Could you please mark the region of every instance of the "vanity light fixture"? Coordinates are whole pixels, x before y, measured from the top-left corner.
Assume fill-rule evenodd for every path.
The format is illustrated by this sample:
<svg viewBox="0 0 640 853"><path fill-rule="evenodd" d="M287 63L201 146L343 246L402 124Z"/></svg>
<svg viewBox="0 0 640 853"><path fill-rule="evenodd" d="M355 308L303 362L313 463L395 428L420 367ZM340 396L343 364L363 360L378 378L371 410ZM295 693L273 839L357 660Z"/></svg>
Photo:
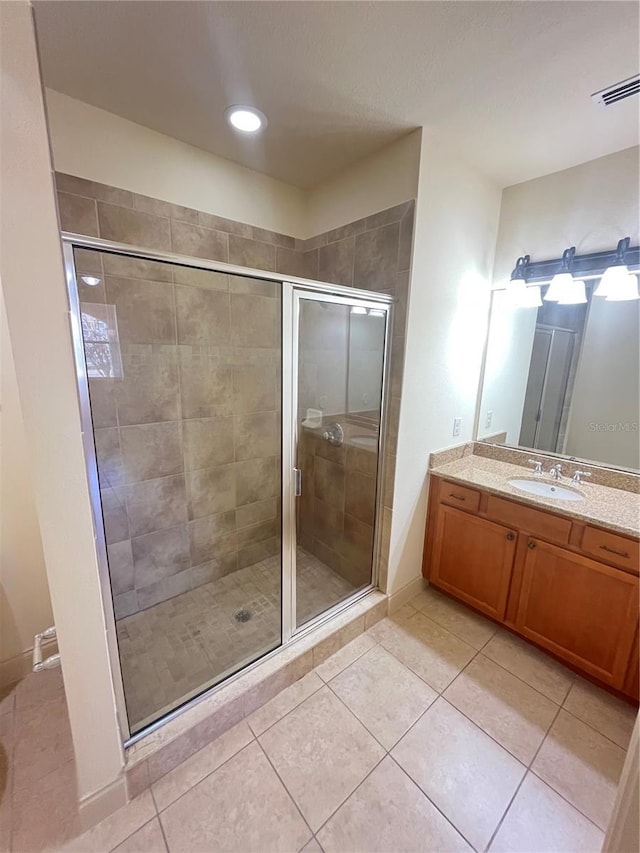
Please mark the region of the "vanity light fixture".
<svg viewBox="0 0 640 853"><path fill-rule="evenodd" d="M506 288L514 297L514 304L519 307L534 307L536 297L531 292L533 286L548 286L544 300L566 305L584 303L583 292L585 282L593 282L596 286L595 295L602 296L609 301L639 300L637 273L640 269L640 245L630 246L630 238L626 237L619 241L615 249L580 255L575 255L575 247L567 248L561 258L537 261L531 261L528 255L518 258L509 283Z"/></svg>
<svg viewBox="0 0 640 853"><path fill-rule="evenodd" d="M225 112L228 123L236 130L246 134L253 134L265 128L267 124L267 118L261 111L253 107L241 105L231 105Z"/></svg>
<svg viewBox="0 0 640 853"><path fill-rule="evenodd" d="M509 292L516 307L525 307L527 299L526 274L530 259L530 255L525 255L518 258L510 279L510 283L508 287Z"/></svg>
<svg viewBox="0 0 640 853"><path fill-rule="evenodd" d="M525 287L524 295L520 303L520 307L529 308L540 308L543 304L541 296L541 289L539 285Z"/></svg>
<svg viewBox="0 0 640 853"><path fill-rule="evenodd" d="M562 293L559 299L557 300L559 305L569 305L586 303L587 299L584 281L571 277L571 281L562 285Z"/></svg>
<svg viewBox="0 0 640 853"><path fill-rule="evenodd" d="M101 283L101 279L94 276L82 275L81 280L86 284L90 286L96 286Z"/></svg>
<svg viewBox="0 0 640 853"><path fill-rule="evenodd" d="M640 299L640 294L638 286L638 276L632 273L628 273L623 280L616 283L615 287L610 287L606 297L606 302L619 301L627 301Z"/></svg>
<svg viewBox="0 0 640 853"><path fill-rule="evenodd" d="M571 271L571 267L575 251L575 247L570 247L563 252L561 269L553 276L549 287L543 298L546 301L555 301L564 304L570 304L563 301L566 292L571 292L571 286L574 280Z"/></svg>
<svg viewBox="0 0 640 853"><path fill-rule="evenodd" d="M354 306L352 307L351 308L351 314L358 314L363 315L367 314L367 310L365 307L359 306Z"/></svg>
<svg viewBox="0 0 640 853"><path fill-rule="evenodd" d="M607 267L594 293L595 296L613 297L613 301L619 301L620 297L614 295L622 288L623 293L627 287L627 278L629 271L625 261L625 254L629 247L631 238L627 237L620 240L617 245L615 258L612 264Z"/></svg>

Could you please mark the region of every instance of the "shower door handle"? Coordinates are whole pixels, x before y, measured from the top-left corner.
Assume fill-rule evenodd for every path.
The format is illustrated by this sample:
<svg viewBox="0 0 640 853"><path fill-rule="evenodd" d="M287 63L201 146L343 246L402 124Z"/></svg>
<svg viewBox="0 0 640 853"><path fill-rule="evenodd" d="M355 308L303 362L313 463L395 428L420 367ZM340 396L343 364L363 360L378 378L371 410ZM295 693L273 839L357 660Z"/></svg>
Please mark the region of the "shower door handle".
<svg viewBox="0 0 640 853"><path fill-rule="evenodd" d="M294 480L294 497L300 497L302 493L302 471L298 468L293 468Z"/></svg>

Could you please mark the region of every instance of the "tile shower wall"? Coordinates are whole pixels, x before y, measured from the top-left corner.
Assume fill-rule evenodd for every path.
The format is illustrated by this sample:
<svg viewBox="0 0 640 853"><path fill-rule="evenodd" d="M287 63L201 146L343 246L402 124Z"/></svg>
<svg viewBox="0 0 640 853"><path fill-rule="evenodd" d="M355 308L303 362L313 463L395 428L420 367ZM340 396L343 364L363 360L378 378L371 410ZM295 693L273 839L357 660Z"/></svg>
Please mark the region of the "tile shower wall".
<svg viewBox="0 0 640 853"><path fill-rule="evenodd" d="M89 380L106 539L116 616L127 616L278 553L280 473L280 303L274 283L83 250L75 250L83 319L104 316L103 305L113 306L117 320L117 349L123 372L115 378L94 377ZM83 284L82 275L100 277L100 286Z"/></svg>
<svg viewBox="0 0 640 853"><path fill-rule="evenodd" d="M410 201L309 239L302 240L83 179L58 173L56 177L60 222L63 230L131 244L144 248L168 251L241 265L258 267L268 271L389 293L395 297L389 406L384 471L382 534L380 585L385 589L403 365L406 314L413 230L414 202ZM113 486L108 486L105 511L114 508L113 525L124 531L125 517ZM104 400L94 400L93 409L104 429L108 430L109 397L113 392L105 387ZM261 518L264 507L240 513L239 520L251 527L274 519ZM155 265L153 274L144 262L131 262L138 267L138 279L157 282L161 265ZM124 545L114 557L123 564L122 577L131 572L128 550ZM130 597L119 599L120 613L131 612L134 603L131 589L119 593ZM264 385L246 375L247 395L261 395ZM107 459L114 434L105 433L104 444ZM178 594L169 587L175 581L165 579L165 597ZM192 566L190 584L198 584L197 566ZM116 271L114 277L135 279L130 269L126 274ZM85 266L96 266L85 252ZM184 465L189 452L182 445ZM126 537L111 543L128 541ZM179 478L179 473L166 475Z"/></svg>
<svg viewBox="0 0 640 853"><path fill-rule="evenodd" d="M363 448L350 444L348 440L340 447L332 446L316 431L304 428L300 437L299 453L304 479L303 493L298 504L298 537L300 545L356 588L370 583L374 535L377 458L376 450Z"/></svg>
<svg viewBox="0 0 640 853"><path fill-rule="evenodd" d="M390 383L386 429L385 457L383 461L382 522L380 549L379 586L385 590L386 584L395 474L397 441L405 347L405 332L413 234L415 202L412 200L304 241L296 240L296 247L304 256L308 265L313 267L312 276L326 282L389 293L395 298L390 357Z"/></svg>

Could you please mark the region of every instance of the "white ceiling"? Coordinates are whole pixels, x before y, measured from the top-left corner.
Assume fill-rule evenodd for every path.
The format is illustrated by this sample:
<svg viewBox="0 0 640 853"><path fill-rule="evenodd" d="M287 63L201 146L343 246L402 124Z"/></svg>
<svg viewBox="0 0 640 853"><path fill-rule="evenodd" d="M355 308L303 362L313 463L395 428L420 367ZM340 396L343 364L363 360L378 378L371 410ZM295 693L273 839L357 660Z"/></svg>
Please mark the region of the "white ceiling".
<svg viewBox="0 0 640 853"><path fill-rule="evenodd" d="M606 109L592 102L589 94L639 71L639 5L635 2L565 0L518 2L276 2L58 2L35 2L44 80L49 87L292 184L308 189L419 125L439 130L467 158L505 186L578 164L638 144L638 96ZM232 103L255 104L267 114L270 126L257 138L240 138L225 125L224 109Z"/></svg>

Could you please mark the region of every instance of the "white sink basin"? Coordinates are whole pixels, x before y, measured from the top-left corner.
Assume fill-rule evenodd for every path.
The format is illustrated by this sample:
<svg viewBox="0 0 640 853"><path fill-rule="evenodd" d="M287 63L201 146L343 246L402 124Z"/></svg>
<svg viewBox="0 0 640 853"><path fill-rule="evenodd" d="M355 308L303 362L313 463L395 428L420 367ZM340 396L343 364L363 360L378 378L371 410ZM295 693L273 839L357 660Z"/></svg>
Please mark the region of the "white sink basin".
<svg viewBox="0 0 640 853"><path fill-rule="evenodd" d="M354 435L349 438L349 442L355 445L359 446L373 448L378 446L378 440L377 436L367 435Z"/></svg>
<svg viewBox="0 0 640 853"><path fill-rule="evenodd" d="M508 481L510 485L522 491L536 495L557 500L578 501L584 500L584 495L576 490L553 483L535 480L521 479L513 479Z"/></svg>

